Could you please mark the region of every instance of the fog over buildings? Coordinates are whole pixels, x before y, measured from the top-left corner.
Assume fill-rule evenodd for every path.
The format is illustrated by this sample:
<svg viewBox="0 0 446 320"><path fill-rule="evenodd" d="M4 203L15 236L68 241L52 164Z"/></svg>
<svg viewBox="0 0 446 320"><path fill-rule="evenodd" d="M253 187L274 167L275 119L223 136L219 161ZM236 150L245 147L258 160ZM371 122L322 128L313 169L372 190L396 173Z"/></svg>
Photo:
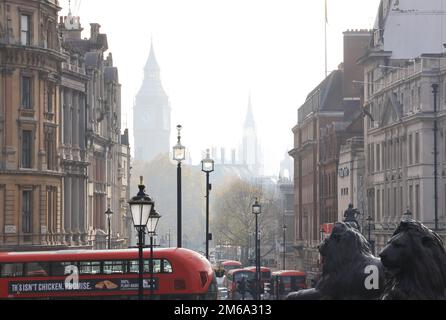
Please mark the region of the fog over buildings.
<svg viewBox="0 0 446 320"><path fill-rule="evenodd" d="M197 164L201 159L203 150L215 146L229 150L238 149L243 137L243 125L246 117L247 97L251 91L253 112L256 121L258 137L264 154L264 174L278 175L284 150L289 150L293 145L291 129L297 120L296 108L324 74L324 1L311 1L303 5L299 2L286 0L272 1L221 1L189 0L147 1L129 0L124 7L121 3L102 0L84 2L76 0L70 2L73 15L79 15L84 26L96 21L101 24L101 30L109 35L109 46L116 64L120 66L120 79L122 83L122 125L129 128L133 156L137 148L133 143L133 108L144 77L144 70L153 40L157 61L161 70L162 85L170 101L171 111L170 144L175 144L176 124L183 124L183 142L191 153L193 163ZM379 0L360 1L344 0L335 5L333 1L328 1L328 70L335 70L342 56L342 31L353 28L373 28ZM60 4L63 9L60 14L65 16L68 11L68 0L62 0Z"/></svg>

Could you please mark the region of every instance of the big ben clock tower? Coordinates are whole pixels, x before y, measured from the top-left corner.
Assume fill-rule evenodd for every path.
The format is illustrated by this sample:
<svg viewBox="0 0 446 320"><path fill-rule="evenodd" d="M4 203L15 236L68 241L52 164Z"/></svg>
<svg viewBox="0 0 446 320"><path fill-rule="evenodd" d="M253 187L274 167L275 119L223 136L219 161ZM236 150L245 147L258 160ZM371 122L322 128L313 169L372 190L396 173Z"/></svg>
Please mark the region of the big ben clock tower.
<svg viewBox="0 0 446 320"><path fill-rule="evenodd" d="M160 154L169 153L170 149L171 109L169 99L162 86L160 75L160 69L154 53L153 43L152 43L149 57L144 69L144 79L141 87L136 97L134 108L134 128L135 150L135 159L142 161L151 161Z"/></svg>

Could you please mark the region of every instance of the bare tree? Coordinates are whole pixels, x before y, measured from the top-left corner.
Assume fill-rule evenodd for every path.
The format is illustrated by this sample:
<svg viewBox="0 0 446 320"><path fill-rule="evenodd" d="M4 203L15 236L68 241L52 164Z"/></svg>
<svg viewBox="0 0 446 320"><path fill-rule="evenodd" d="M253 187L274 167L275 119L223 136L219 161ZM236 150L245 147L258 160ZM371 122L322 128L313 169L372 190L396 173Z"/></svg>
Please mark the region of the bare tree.
<svg viewBox="0 0 446 320"><path fill-rule="evenodd" d="M261 237L262 256L267 255L271 249L274 250L274 233L276 229L276 224L275 213L277 210L277 202L273 193L265 190L259 185L240 180L233 180L216 192L213 212L215 217L213 223L216 233L216 242L227 243L241 248L241 262L246 266L249 262L249 249L254 249L255 245L255 217L252 212L252 207L257 197L262 205L262 213L259 217L259 230Z"/></svg>

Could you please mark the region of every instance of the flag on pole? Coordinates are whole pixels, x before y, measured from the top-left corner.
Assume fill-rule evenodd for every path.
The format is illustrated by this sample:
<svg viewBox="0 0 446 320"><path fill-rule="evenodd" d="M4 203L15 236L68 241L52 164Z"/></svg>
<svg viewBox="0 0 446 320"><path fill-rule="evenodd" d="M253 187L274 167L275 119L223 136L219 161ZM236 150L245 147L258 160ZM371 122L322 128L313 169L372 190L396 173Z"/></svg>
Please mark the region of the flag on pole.
<svg viewBox="0 0 446 320"><path fill-rule="evenodd" d="M325 0L325 20L328 25L328 9L327 0Z"/></svg>

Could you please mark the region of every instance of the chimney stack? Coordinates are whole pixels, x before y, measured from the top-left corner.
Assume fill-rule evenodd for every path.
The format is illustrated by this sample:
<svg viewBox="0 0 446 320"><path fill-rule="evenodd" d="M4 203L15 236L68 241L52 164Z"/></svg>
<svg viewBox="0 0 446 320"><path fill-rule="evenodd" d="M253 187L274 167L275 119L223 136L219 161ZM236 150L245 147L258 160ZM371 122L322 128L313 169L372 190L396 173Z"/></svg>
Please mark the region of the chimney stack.
<svg viewBox="0 0 446 320"><path fill-rule="evenodd" d="M344 75L343 94L344 98L361 98L361 90L360 86L354 85L353 81L363 81L364 77L364 68L356 62L364 55L371 39L372 34L372 30L349 30L344 33L344 58L343 65Z"/></svg>

